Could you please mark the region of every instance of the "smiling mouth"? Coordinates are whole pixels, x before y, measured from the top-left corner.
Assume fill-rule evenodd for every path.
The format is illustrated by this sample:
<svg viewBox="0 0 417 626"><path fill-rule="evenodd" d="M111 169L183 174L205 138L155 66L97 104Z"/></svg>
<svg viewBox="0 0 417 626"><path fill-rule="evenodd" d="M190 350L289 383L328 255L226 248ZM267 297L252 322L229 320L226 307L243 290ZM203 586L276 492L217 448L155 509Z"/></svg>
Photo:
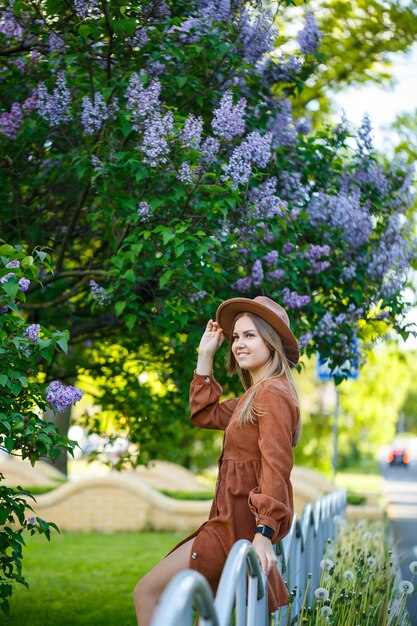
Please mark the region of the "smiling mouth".
<svg viewBox="0 0 417 626"><path fill-rule="evenodd" d="M246 353L238 353L237 356L239 358L243 356L247 356L250 354Z"/></svg>

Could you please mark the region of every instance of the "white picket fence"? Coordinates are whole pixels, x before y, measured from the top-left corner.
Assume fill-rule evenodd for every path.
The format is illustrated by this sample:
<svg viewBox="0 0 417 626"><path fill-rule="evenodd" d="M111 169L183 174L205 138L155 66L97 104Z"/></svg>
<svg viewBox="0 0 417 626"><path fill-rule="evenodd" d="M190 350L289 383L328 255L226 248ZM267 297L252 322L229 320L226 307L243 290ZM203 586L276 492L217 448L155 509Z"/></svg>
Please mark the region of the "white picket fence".
<svg viewBox="0 0 417 626"><path fill-rule="evenodd" d="M301 517L295 515L290 532L276 547L279 568L289 590L294 596L291 608L283 607L270 616L267 609L267 580L261 569L255 552L250 541L240 540L232 547L225 564L215 599L205 578L197 572L189 569L183 571L175 576L165 590L153 618L151 626L193 626L197 614L199 626L231 626L233 612L235 611L234 622L235 626L281 626L287 623L287 613L290 609L293 615L300 611L309 576L311 577L307 593L308 603L312 602L314 589L319 586L321 571L320 563L325 552L327 540L335 537L336 516L344 518L346 509L346 491L340 490L327 495L311 504L306 506Z"/></svg>

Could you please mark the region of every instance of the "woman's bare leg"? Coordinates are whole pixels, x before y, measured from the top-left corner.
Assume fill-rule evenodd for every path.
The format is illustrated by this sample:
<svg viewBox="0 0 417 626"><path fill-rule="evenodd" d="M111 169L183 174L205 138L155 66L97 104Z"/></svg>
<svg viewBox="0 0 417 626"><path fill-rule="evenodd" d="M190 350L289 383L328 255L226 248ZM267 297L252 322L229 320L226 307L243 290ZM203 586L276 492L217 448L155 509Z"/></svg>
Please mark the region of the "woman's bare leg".
<svg viewBox="0 0 417 626"><path fill-rule="evenodd" d="M194 539L191 539L166 557L138 582L134 591L134 603L138 622L138 626L149 626L156 605L164 589L174 575L180 571L189 567L189 562L191 550Z"/></svg>

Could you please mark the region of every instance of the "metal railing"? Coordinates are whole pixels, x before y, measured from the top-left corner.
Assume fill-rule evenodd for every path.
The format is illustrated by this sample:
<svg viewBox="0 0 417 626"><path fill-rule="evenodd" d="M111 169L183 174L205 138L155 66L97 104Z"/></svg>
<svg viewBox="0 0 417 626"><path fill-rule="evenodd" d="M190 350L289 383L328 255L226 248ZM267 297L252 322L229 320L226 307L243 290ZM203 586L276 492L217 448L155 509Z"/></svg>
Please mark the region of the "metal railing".
<svg viewBox="0 0 417 626"><path fill-rule="evenodd" d="M254 549L249 541L239 540L233 547L229 554L224 567L215 599L205 578L195 570L186 569L175 576L165 590L150 626L192 626L197 616L199 626L231 626L233 612L235 626L268 626L270 619L268 607L267 578L262 572ZM320 562L324 555L327 541L335 537L335 516L344 517L346 506L346 492L342 490L327 495L311 504L307 504L300 519L295 514L290 532L276 547L278 566L286 584L293 597L291 608L283 607L273 614L272 619L273 626L281 626L287 622L287 611L298 614L308 583L307 600L311 603L314 591L319 586L321 575Z"/></svg>

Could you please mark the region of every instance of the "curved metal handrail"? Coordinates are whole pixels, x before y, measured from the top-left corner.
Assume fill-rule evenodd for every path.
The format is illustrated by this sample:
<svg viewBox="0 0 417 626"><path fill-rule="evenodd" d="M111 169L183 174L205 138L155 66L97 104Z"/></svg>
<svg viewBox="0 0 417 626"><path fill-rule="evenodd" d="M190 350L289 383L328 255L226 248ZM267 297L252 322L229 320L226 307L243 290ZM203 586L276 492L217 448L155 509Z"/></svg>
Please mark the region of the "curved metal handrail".
<svg viewBox="0 0 417 626"><path fill-rule="evenodd" d="M204 620L200 626L219 626L218 618L214 604L212 592L208 583L204 576L194 570L188 569L176 574L166 588L151 622L151 626L191 626L192 622L192 611L193 607Z"/></svg>

